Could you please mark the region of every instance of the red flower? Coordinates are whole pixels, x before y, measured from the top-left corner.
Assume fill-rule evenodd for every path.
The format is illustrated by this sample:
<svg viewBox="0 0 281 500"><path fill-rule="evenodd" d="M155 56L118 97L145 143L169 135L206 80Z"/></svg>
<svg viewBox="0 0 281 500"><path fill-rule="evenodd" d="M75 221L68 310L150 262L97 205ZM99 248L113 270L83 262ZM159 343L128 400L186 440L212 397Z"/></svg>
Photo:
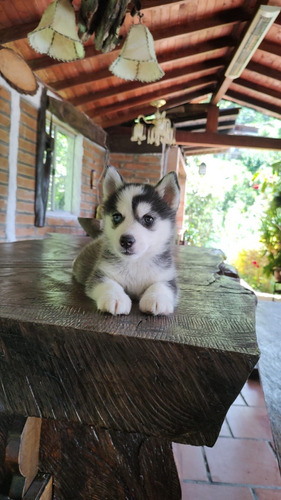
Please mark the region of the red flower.
<svg viewBox="0 0 281 500"><path fill-rule="evenodd" d="M255 267L259 268L260 267L257 261L253 260L255 261L252 261L252 263Z"/></svg>
<svg viewBox="0 0 281 500"><path fill-rule="evenodd" d="M252 187L254 188L252 189L258 190L259 188L259 184L255 183L254 183Z"/></svg>

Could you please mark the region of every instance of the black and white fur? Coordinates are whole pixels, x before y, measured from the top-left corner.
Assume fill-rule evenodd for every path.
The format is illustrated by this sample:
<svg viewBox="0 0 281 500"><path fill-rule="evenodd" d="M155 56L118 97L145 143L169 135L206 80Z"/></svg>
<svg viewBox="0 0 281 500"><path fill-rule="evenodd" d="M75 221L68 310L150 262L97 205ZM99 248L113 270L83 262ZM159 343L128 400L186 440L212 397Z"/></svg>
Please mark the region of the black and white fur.
<svg viewBox="0 0 281 500"><path fill-rule="evenodd" d="M176 174L172 172L163 177L155 187L145 184L125 183L118 171L110 165L106 171L103 184L103 235L95 239L80 252L73 265L73 273L77 281L85 285L86 294L96 302L98 309L116 315L130 313L132 300L139 300L139 307L141 311L155 315L167 315L173 313L177 300L176 272L173 257L173 251L175 235L175 219L180 197L179 187Z"/></svg>

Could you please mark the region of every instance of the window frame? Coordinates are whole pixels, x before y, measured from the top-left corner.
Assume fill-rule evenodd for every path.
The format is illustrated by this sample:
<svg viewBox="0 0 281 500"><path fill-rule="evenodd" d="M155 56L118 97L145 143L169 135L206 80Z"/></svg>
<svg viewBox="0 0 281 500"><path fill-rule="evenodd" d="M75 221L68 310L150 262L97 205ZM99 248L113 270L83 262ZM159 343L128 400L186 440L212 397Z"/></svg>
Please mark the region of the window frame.
<svg viewBox="0 0 281 500"><path fill-rule="evenodd" d="M71 210L55 210L47 208L46 213L47 217L52 217L75 218L79 216L81 199L81 192L83 152L83 136L75 131L74 129L67 124L61 121L49 112L46 113L46 126L47 134L49 130L51 118L53 122L53 129L55 132L55 139L57 130L73 139L73 143L71 155L72 155L71 176L71 182L69 182L69 189L66 196L70 199L68 205ZM52 176L55 168L56 154L56 140L54 140L54 150L53 154L51 172L50 176ZM50 191L48 194L48 200L49 202ZM51 185L51 179L50 181L50 187Z"/></svg>

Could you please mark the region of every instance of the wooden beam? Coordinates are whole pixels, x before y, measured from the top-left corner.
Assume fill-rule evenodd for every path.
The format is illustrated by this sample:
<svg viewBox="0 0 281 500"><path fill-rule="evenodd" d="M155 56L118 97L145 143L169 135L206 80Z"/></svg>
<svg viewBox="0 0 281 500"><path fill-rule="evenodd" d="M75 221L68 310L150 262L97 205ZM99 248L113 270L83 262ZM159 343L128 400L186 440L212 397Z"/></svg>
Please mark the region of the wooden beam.
<svg viewBox="0 0 281 500"><path fill-rule="evenodd" d="M93 73L82 75L68 79L63 80L55 82L49 82L49 86L53 88L56 92L68 88L89 83L93 85L99 80L105 78L113 77L112 73L107 69ZM205 70L216 69L225 65L225 60L222 58L215 58L204 62L205 63L191 64L188 65L184 68L179 70L167 72L168 76L167 78L165 75L161 82L165 79L172 78L176 75L175 78L185 75L188 75L204 72ZM139 88L139 82L133 84L125 82L118 86L118 93L122 92L122 86L127 88L127 85L131 85L129 90L133 90L133 88ZM116 88L112 86L110 93L114 95L116 94ZM143 86L147 86L144 83Z"/></svg>
<svg viewBox="0 0 281 500"><path fill-rule="evenodd" d="M281 150L281 139L276 139L265 137L261 137L241 135L227 135L209 132L202 133L188 132L177 130L176 133L176 144L185 146L186 145L194 146L199 145L203 147L214 147L218 146L223 147L231 147L252 149L273 150Z"/></svg>
<svg viewBox="0 0 281 500"><path fill-rule="evenodd" d="M159 64L163 64L170 61L194 56L194 51L196 54L213 53L215 57L214 51L218 50L224 47L228 47L229 48L234 46L234 41L232 37L226 36L217 39L213 39L199 44L183 48L176 51L162 52L163 48L163 44L161 44L160 50L157 50L157 59ZM39 71L58 64L72 64L70 63L64 63L55 59L53 59L48 56L42 56L28 61L30 68L34 71ZM96 51L94 45L85 46L85 59L93 57L105 57L101 52ZM120 51L120 47L110 52L110 62L119 56ZM107 61L109 61L108 57Z"/></svg>
<svg viewBox="0 0 281 500"><path fill-rule="evenodd" d="M173 119L173 123L179 128L187 126L195 126L206 123L207 116L207 112L205 113L198 112L196 116L193 115L187 111L185 116L184 114L182 118L180 116L174 119L173 117L172 111L167 113L169 117ZM240 108L233 108L229 109L219 109L219 124L227 123L231 122L235 122L238 115L240 111ZM227 113L224 112L227 111Z"/></svg>
<svg viewBox="0 0 281 500"><path fill-rule="evenodd" d="M215 82L215 75L209 75L207 76L181 83L176 85L175 83L166 87L162 86L159 89L159 83L157 82L153 87L151 91L137 97L137 106L148 105L152 101L164 97L168 99L171 96L179 92L183 92L183 94L189 93L196 88L211 84L211 83ZM87 110L87 115L93 118L103 114L107 116L123 110L127 110L136 106L136 96L134 95L133 97L124 99L118 102L113 103L105 107L101 105Z"/></svg>
<svg viewBox="0 0 281 500"><path fill-rule="evenodd" d="M216 105L212 104L210 104L208 108L207 118L206 127L206 131L209 132L216 132L218 127L219 113L219 109Z"/></svg>
<svg viewBox="0 0 281 500"><path fill-rule="evenodd" d="M195 34L204 31L219 28L217 27L228 25L236 25L237 23L244 22L249 20L249 13L246 13L243 9L238 8L234 9L229 9L208 18L192 22L187 25L184 22L183 24L169 27L168 31L166 27L159 29L153 31L154 42L162 41L169 38L173 38L179 36L186 36ZM47 56L41 56L27 62L34 71L38 71L54 65L65 64L69 64L64 62L53 59ZM94 45L85 46L85 57L92 57L101 55L101 52L95 50ZM116 58L120 51L120 48L117 49L110 52L112 59ZM16 28L15 26L12 31L9 27L6 36L12 37L12 34ZM226 45L233 46L233 40L229 41ZM11 38L9 41L13 41Z"/></svg>
<svg viewBox="0 0 281 500"><path fill-rule="evenodd" d="M263 40L259 46L257 50L261 50L268 53L273 54L279 57L280 57L280 44L275 43L267 40Z"/></svg>
<svg viewBox="0 0 281 500"><path fill-rule="evenodd" d="M232 80L231 79L227 77L223 77L223 79L222 81L213 95L211 101L212 104L215 105L219 103L226 93L232 82Z"/></svg>
<svg viewBox="0 0 281 500"><path fill-rule="evenodd" d="M245 79L240 78L234 81L235 85L241 86L241 87L249 89L260 94L269 96L274 98L278 100L281 100L281 83L280 81L279 90L277 86L275 89L257 84L251 81L249 81Z"/></svg>
<svg viewBox="0 0 281 500"><path fill-rule="evenodd" d="M26 38L28 33L36 28L40 20L41 19L37 18L36 19L28 23L11 26L0 29L0 38L1 44L4 44L19 40L24 39Z"/></svg>
<svg viewBox="0 0 281 500"><path fill-rule="evenodd" d="M0 29L0 40L2 44L3 44L26 38L28 33L36 28L40 21L40 17L36 16L33 20L27 23L21 23L20 25L12 26L7 27ZM180 0L142 0L142 11L155 8L160 6L169 4L180 3ZM43 15L43 9L42 12Z"/></svg>
<svg viewBox="0 0 281 500"><path fill-rule="evenodd" d="M278 119L281 119L281 107L264 102L266 101L261 101L257 99L250 98L250 97L236 91L229 89L225 98L233 101L241 105L252 108L270 116L272 116Z"/></svg>
<svg viewBox="0 0 281 500"><path fill-rule="evenodd" d="M123 114L114 115L110 116L101 115L94 118L94 121L104 128L106 128L117 125L134 120L138 116L141 114L150 114L154 111L151 106L144 107L144 106L140 108L137 104L136 107L131 109L128 113L126 110ZM193 92L178 96L172 99L169 99L168 103L161 109L168 109L177 105L185 104L186 103L202 94L202 89ZM214 90L214 85L208 85L205 87L203 87L204 93L209 94ZM163 99L167 96L163 95Z"/></svg>
<svg viewBox="0 0 281 500"><path fill-rule="evenodd" d="M264 76L265 75L268 77L278 81L281 81L281 71L272 68L271 66L265 65L251 61L250 61L245 70L255 72Z"/></svg>
<svg viewBox="0 0 281 500"><path fill-rule="evenodd" d="M49 96L48 99L48 110L56 116L62 121L68 124L83 135L103 147L107 146L106 145L106 141L107 135L105 131L95 123L86 115L78 110L68 102L56 99Z"/></svg>
<svg viewBox="0 0 281 500"><path fill-rule="evenodd" d="M208 61L217 61L215 51L225 46L226 42L230 43L230 37L224 37L224 38L211 41L207 43L201 43L187 49L180 50L170 53L157 54L158 63L162 65L163 64L171 62L175 63L179 59L188 58L190 55L194 57L194 53L199 54L205 54L212 53L211 58L205 63L205 72L203 68L199 72L203 74L211 69L217 70L210 65ZM75 106L81 107L84 105L96 100L100 101L101 99L110 97L113 95L131 91L133 91L139 87L139 82L137 81L121 82L120 85L112 87L102 92L97 92L93 91L75 97L69 101ZM165 81L174 78L184 77L188 75L186 67L175 70L169 70L161 80L161 84ZM227 62L221 59L222 67ZM92 78L100 76L96 72ZM111 72L107 75L112 77ZM104 77L104 72L100 74ZM143 84L146 86L151 84ZM156 83L159 87L159 82Z"/></svg>

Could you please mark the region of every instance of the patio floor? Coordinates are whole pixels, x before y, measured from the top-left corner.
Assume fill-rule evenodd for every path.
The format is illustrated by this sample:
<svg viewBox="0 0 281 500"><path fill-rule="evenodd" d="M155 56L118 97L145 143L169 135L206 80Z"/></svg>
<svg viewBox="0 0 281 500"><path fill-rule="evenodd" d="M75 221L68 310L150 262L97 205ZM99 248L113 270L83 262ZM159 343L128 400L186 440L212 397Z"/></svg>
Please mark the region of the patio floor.
<svg viewBox="0 0 281 500"><path fill-rule="evenodd" d="M228 412L219 437L213 448L192 446L179 444L173 444L174 454L182 489L182 500L281 500L281 478L275 454L270 426L261 385L259 380L249 379Z"/></svg>
<svg viewBox="0 0 281 500"><path fill-rule="evenodd" d="M175 459L178 469L182 490L182 500L281 500L281 479L276 458L274 452L270 427L261 386L259 380L249 380L245 385L239 396L230 408L221 430L220 436L213 448L173 444Z"/></svg>

